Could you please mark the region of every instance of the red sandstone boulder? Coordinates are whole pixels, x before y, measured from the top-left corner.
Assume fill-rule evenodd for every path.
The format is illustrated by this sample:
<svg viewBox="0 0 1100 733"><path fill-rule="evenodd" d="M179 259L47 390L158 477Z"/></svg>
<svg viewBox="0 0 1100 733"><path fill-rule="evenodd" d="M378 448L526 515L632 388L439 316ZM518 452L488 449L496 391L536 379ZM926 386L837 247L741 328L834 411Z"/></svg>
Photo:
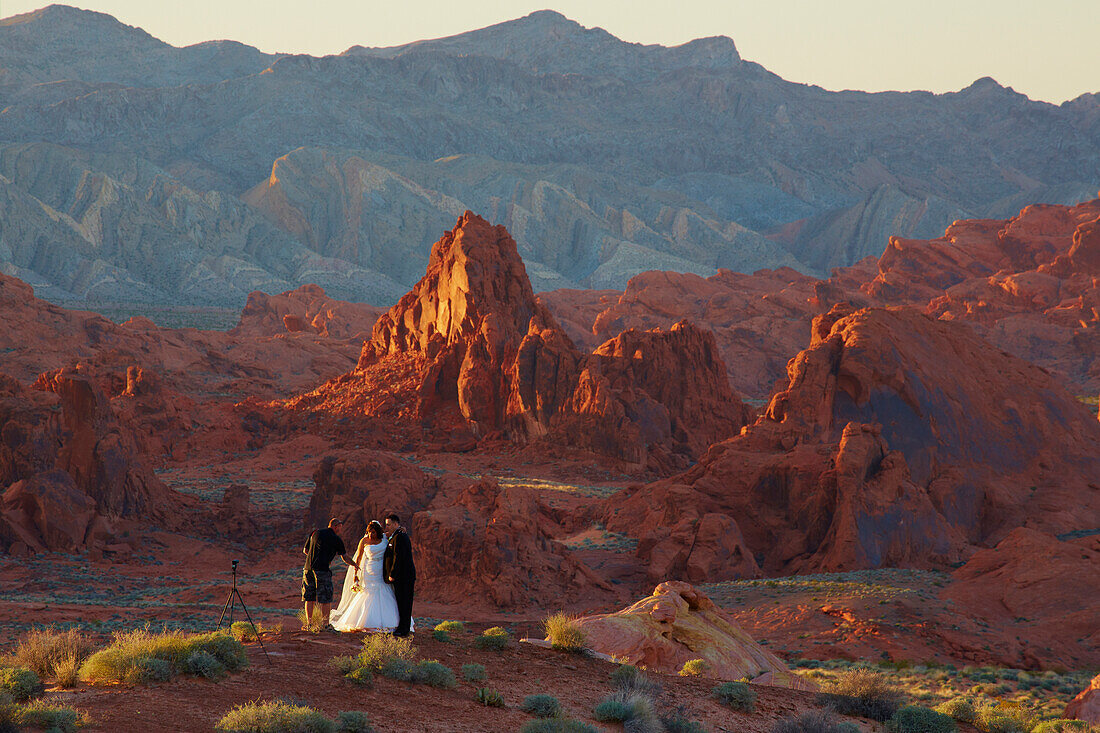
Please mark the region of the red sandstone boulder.
<svg viewBox="0 0 1100 733"><path fill-rule="evenodd" d="M36 551L55 550L69 552L83 548L88 530L96 513L95 501L75 485L71 476L63 470L54 469L14 483L2 494L3 521L8 523L19 540Z"/></svg>
<svg viewBox="0 0 1100 733"><path fill-rule="evenodd" d="M708 666L705 676L720 679L737 680L745 677L771 685L811 690L817 686L790 671L782 661L759 645L703 593L687 583L669 581L659 584L650 596L618 612L581 617L578 622L586 637L586 644L595 651L610 655L619 660L662 673L676 673L688 660L703 659Z"/></svg>
<svg viewBox="0 0 1100 733"><path fill-rule="evenodd" d="M1062 718L1080 720L1095 724L1100 724L1100 674L1092 679L1090 686L1077 695L1066 707Z"/></svg>
<svg viewBox="0 0 1100 733"><path fill-rule="evenodd" d="M341 301L328 297L323 288L314 284L308 284L275 296L257 291L250 294L242 311L238 324L230 333L236 337L267 337L290 333L312 333L335 339L355 339L362 341L368 337L383 309L364 304Z"/></svg>

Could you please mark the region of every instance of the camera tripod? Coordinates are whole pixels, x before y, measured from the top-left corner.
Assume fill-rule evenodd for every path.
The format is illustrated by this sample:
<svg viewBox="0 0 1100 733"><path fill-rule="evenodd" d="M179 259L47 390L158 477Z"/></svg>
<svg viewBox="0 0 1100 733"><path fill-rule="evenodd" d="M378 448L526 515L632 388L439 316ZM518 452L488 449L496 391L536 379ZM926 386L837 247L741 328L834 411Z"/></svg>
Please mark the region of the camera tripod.
<svg viewBox="0 0 1100 733"><path fill-rule="evenodd" d="M270 664L270 658L263 644L258 632L258 628L254 623L237 587L237 567L240 560L232 560L232 585L220 616L215 630L220 630L227 611L229 614L229 624L232 628L234 611L236 603L239 602L241 607L244 612L249 623L257 633L257 640L269 664Z"/></svg>

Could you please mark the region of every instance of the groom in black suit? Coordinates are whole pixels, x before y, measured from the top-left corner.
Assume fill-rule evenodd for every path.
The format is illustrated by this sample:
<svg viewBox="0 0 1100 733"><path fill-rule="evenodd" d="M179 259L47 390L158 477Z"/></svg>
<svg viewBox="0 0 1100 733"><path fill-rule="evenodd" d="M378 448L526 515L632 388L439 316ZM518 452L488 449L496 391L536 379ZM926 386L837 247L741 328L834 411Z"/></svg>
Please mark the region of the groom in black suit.
<svg viewBox="0 0 1100 733"><path fill-rule="evenodd" d="M407 637L410 633L412 605L416 575L412 555L411 542L406 531L401 525L399 515L391 514L385 518L385 529L389 536L388 544L383 557L383 574L386 581L392 585L396 598L399 615L399 624L392 634L397 637Z"/></svg>

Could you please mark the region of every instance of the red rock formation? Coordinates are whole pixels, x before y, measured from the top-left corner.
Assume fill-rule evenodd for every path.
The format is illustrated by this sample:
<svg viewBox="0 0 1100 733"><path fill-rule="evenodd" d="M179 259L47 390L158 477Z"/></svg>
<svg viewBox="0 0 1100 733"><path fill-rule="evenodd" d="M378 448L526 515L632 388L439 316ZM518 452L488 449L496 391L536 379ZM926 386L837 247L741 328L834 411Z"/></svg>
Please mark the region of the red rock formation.
<svg viewBox="0 0 1100 733"><path fill-rule="evenodd" d="M28 391L12 379L3 376L0 397L0 485L4 487L0 542L40 551L45 549L74 550L97 544L107 532L102 519L125 517L154 519L171 526L177 518L172 511L185 503L166 488L142 463L133 438L115 419L105 394L88 378L70 370L43 375L35 385L45 393Z"/></svg>
<svg viewBox="0 0 1100 733"><path fill-rule="evenodd" d="M307 332L338 339L354 339L365 341L383 309L365 304L351 303L330 298L319 285L309 284L277 295L269 295L258 291L250 294L242 311L238 324L230 333L235 336L275 336L280 334Z"/></svg>
<svg viewBox="0 0 1100 733"><path fill-rule="evenodd" d="M995 645L1004 647L1002 656L1010 658L1015 652L1014 666L1026 667L1061 665L1073 668L1095 667L1100 661L1100 617L1096 614L1100 604L1100 537L1095 535L1062 541L1049 534L1021 527L1011 531L993 548L980 550L964 565L953 573L951 583L941 592L941 597L955 604L960 611L982 617L994 628L1006 628L1013 621L1029 624L1023 629L1017 629L1011 638L996 638ZM1036 651L1021 639L1042 642L1042 651Z"/></svg>
<svg viewBox="0 0 1100 733"><path fill-rule="evenodd" d="M518 441L544 440L577 447L636 464L662 469L685 465L712 442L737 432L747 415L739 398L731 392L712 337L686 322L668 331L626 332L587 356L578 350L531 291L521 258L508 232L468 212L433 248L425 277L376 323L371 340L364 345L357 370L287 404L291 408L329 416L386 418L401 422L413 418L433 441L466 432L478 437L505 437Z"/></svg>
<svg viewBox="0 0 1100 733"><path fill-rule="evenodd" d="M1092 679L1090 686L1077 695L1066 707L1062 717L1066 719L1080 720L1095 724L1100 724L1100 674Z"/></svg>
<svg viewBox="0 0 1100 733"><path fill-rule="evenodd" d="M923 566L946 563L969 554L974 543L996 542L1013 527L1025 524L1057 533L1100 526L1100 500L1091 485L1100 474L1100 426L1044 372L991 347L964 326L935 320L913 311L839 307L814 321L811 346L790 362L788 387L773 398L764 415L737 437L713 446L699 464L681 476L634 489L609 501L604 514L609 529L637 533L639 528L667 528L714 513L725 515L740 528L746 545L769 571L838 570L888 565ZM639 556L651 561L661 530L656 538L639 544ZM674 578L688 573L687 564L670 566Z"/></svg>
<svg viewBox="0 0 1100 733"><path fill-rule="evenodd" d="M346 519L345 542L357 542L370 519L380 519L392 511L400 515L413 541L419 592L436 601L459 603L467 607L523 607L534 604L561 603L564 599L591 598L592 594L609 588L560 543L554 541L543 524L549 522L535 492L524 488L502 488L490 481L472 482L451 475L436 479L393 455L366 450L324 458L314 473L316 485L306 522L311 526L323 526L332 515Z"/></svg>
<svg viewBox="0 0 1100 733"><path fill-rule="evenodd" d="M816 685L791 672L782 661L758 644L703 593L687 583L671 581L659 584L650 596L618 612L581 617L577 623L586 636L586 643L591 649L656 672L675 673L689 660L703 659L708 666L705 677L735 680L747 677L756 682L799 689L816 690Z"/></svg>

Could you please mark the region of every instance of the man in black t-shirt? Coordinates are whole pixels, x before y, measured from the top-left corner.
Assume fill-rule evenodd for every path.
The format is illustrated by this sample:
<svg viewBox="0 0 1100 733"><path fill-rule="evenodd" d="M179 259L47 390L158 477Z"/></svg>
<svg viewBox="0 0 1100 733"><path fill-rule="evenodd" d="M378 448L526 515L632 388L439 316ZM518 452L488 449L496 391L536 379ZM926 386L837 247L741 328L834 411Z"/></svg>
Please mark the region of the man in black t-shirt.
<svg viewBox="0 0 1100 733"><path fill-rule="evenodd" d="M329 620L333 599L333 587L330 563L334 557L341 556L344 562L358 570L359 566L352 558L347 555L345 546L337 531L342 525L342 520L332 517L327 528L319 529L311 533L303 548L303 552L306 556L303 572L303 583L302 596L305 606L306 619L302 630L308 631L313 616L314 604L319 603L326 630L332 629Z"/></svg>

